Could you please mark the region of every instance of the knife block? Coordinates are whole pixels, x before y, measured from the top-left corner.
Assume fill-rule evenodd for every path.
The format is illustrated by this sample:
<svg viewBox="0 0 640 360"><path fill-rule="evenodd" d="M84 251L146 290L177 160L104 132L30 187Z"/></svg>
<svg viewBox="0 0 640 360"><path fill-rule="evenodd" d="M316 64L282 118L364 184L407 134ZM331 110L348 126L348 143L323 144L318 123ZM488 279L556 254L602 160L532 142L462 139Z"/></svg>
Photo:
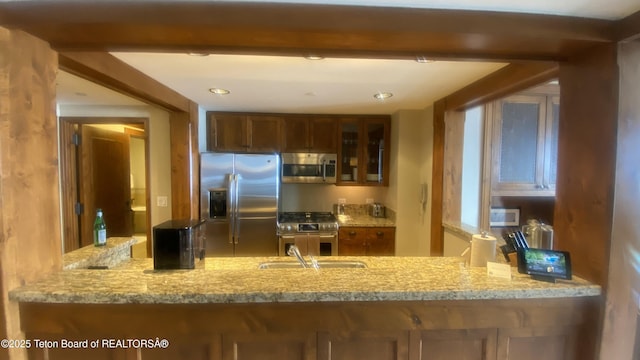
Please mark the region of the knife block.
<svg viewBox="0 0 640 360"><path fill-rule="evenodd" d="M507 254L510 264L511 267L517 267L518 265L517 252L513 252L508 254Z"/></svg>

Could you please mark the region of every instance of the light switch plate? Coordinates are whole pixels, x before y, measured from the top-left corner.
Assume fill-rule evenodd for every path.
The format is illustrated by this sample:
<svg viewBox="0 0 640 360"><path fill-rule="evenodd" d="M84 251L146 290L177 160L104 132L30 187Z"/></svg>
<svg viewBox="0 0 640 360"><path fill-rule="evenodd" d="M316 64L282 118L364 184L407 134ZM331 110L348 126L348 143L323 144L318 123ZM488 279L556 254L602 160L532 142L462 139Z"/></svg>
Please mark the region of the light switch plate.
<svg viewBox="0 0 640 360"><path fill-rule="evenodd" d="M167 196L157 196L157 206L160 207L167 207L168 205L168 200Z"/></svg>
<svg viewBox="0 0 640 360"><path fill-rule="evenodd" d="M338 204L346 204L346 199L344 198L338 198Z"/></svg>
<svg viewBox="0 0 640 360"><path fill-rule="evenodd" d="M370 204L374 203L374 199L372 198L367 198L366 200L366 204Z"/></svg>

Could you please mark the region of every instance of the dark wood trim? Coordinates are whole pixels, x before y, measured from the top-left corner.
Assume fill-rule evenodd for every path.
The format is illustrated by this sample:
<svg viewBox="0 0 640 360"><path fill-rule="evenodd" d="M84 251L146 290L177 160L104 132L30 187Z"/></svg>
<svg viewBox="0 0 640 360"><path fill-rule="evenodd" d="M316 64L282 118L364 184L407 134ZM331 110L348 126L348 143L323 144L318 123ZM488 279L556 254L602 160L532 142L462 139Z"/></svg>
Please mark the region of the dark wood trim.
<svg viewBox="0 0 640 360"><path fill-rule="evenodd" d="M8 26L22 29L49 42L57 50L109 51L220 52L291 55L299 56L314 52L326 56L414 58L418 55L440 58L523 60L560 60L600 43L613 41L612 21L572 17L499 12L329 5L210 2L143 2L47 2L27 0L0 3L0 21Z"/></svg>
<svg viewBox="0 0 640 360"><path fill-rule="evenodd" d="M640 41L621 43L618 48L618 63L620 74L620 88L618 123L618 134L616 164L614 214L609 261L607 303L600 355L600 359L640 359L640 329L637 298L631 295L631 291L639 292L638 273L635 267L636 257L630 255L640 250L640 228L637 224L640 211L640 187L638 187L638 175L640 171L640 164L637 160L638 146L640 139L640 105L638 101L640 94L640 66Z"/></svg>
<svg viewBox="0 0 640 360"><path fill-rule="evenodd" d="M74 147L67 146L69 138L71 134L64 135L63 129L68 128L67 124L115 124L134 125L138 130L125 128L124 134L145 138L145 156L146 188L150 190L150 162L149 137L145 134L144 129L148 129L148 125L149 119L140 117L90 117L64 116L60 117L61 127L61 142L60 146L61 170L61 183L63 184L61 192L62 212L62 226L65 246L64 248L65 252L71 251L81 247L80 238L78 231L78 220L74 210L75 201L81 201L77 197L77 185L75 177L78 165ZM147 239L151 239L151 218L150 195L147 189L146 202L147 214L146 219L147 225ZM148 249L147 251L149 257L151 253L149 245L150 241L147 244Z"/></svg>
<svg viewBox="0 0 640 360"><path fill-rule="evenodd" d="M443 169L442 206L442 213L443 221L457 223L461 222L462 182L462 170L464 139L465 111L446 111L445 114L444 164Z"/></svg>
<svg viewBox="0 0 640 360"><path fill-rule="evenodd" d="M559 69L558 64L553 62L533 62L529 63L516 63L510 64L499 70L465 87L446 97L447 110L465 110L503 97L545 82L557 78Z"/></svg>
<svg viewBox="0 0 640 360"><path fill-rule="evenodd" d="M640 11L639 11L625 18L620 20L615 23L615 39L618 41L626 41L637 40L640 36Z"/></svg>
<svg viewBox="0 0 640 360"><path fill-rule="evenodd" d="M606 288L609 268L609 255L613 220L614 190L616 175L616 149L618 131L619 81L617 58L617 44L608 44L593 49L560 65L561 100L558 139L558 169L554 215L554 248L571 252L573 270L575 274Z"/></svg>
<svg viewBox="0 0 640 360"><path fill-rule="evenodd" d="M435 102L433 108L433 129L432 176L431 187L432 185L431 198L431 233L430 256L442 256L444 252L444 233L442 225L443 217L443 196L445 147L445 126L446 100L442 99Z"/></svg>
<svg viewBox="0 0 640 360"><path fill-rule="evenodd" d="M183 96L106 52L59 52L59 65L61 69L84 78L95 83L140 100L144 102L162 107L170 111L189 111L189 100Z"/></svg>

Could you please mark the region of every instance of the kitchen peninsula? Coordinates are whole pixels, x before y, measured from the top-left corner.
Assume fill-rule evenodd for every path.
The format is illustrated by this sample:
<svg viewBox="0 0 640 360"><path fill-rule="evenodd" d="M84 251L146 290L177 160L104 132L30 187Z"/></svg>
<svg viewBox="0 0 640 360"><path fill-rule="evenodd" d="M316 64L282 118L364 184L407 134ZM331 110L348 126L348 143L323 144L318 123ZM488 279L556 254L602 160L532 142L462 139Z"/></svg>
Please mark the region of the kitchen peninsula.
<svg viewBox="0 0 640 360"><path fill-rule="evenodd" d="M366 262L367 268L258 269L260 263L290 261L290 258L207 258L204 270L153 271L152 259L128 259L103 270L82 269L64 270L10 292L10 298L20 303L22 328L28 339L68 340L121 339L166 339L168 346L159 348L101 347L94 349L30 348L29 357L50 359L135 357L147 359L440 359L465 358L502 359L559 359L584 359L593 357L594 349L584 344L594 344L600 288L578 278L553 284L531 280L528 276L515 273L510 280L487 277L485 268L467 268L460 258L398 257L332 257L323 259Z"/></svg>

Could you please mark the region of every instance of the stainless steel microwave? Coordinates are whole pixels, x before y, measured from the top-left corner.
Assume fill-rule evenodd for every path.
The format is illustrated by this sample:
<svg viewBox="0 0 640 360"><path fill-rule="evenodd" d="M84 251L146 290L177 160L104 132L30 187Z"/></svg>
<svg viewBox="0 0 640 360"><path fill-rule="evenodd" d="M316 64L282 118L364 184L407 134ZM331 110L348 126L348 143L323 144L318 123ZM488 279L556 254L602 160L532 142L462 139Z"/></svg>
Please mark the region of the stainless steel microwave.
<svg viewBox="0 0 640 360"><path fill-rule="evenodd" d="M337 162L337 154L315 153L282 153L282 183L315 183L336 184Z"/></svg>

